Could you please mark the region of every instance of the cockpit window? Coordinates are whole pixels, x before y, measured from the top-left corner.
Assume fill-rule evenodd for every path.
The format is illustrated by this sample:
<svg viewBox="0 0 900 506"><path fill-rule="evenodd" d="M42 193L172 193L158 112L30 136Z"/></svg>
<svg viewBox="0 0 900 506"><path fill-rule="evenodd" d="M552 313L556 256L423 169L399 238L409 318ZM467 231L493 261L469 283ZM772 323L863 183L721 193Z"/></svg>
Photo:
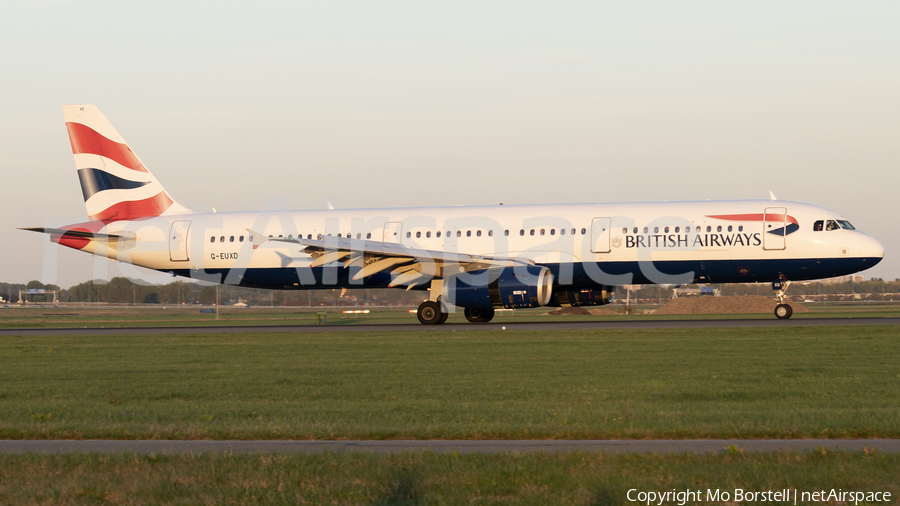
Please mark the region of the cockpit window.
<svg viewBox="0 0 900 506"><path fill-rule="evenodd" d="M826 225L826 229L827 231L831 231L840 229L840 227L835 220L828 220Z"/></svg>
<svg viewBox="0 0 900 506"><path fill-rule="evenodd" d="M824 220L819 220L814 223L813 231L822 231L824 227Z"/></svg>
<svg viewBox="0 0 900 506"><path fill-rule="evenodd" d="M838 220L839 225L840 224L841 228L848 230L855 230L855 226L854 228L847 220Z"/></svg>

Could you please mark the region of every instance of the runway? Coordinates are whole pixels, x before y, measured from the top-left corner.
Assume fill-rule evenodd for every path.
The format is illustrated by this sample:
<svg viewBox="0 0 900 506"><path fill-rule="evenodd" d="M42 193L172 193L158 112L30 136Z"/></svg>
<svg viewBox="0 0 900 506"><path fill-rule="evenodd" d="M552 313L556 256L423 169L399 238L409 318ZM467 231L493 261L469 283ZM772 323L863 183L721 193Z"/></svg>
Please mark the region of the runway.
<svg viewBox="0 0 900 506"><path fill-rule="evenodd" d="M0 329L0 335L38 336L59 335L133 335L243 333L294 333L317 332L423 332L479 330L586 330L631 329L657 329L750 327L759 328L837 325L845 326L868 325L900 325L899 317L838 318L802 318L779 320L774 318L768 319L665 320L601 321L504 322L500 320L485 324L472 324L468 323L425 326L417 323L403 324L355 324L240 326L229 325L215 326L134 327L28 328Z"/></svg>
<svg viewBox="0 0 900 506"><path fill-rule="evenodd" d="M431 451L437 453L483 453L487 454L533 452L559 453L572 451L622 453L692 453L723 452L732 446L745 452L812 451L822 447L827 449L854 452L874 449L883 453L900 453L900 439L846 439L840 440L824 439L786 440L508 440L476 441L470 440L344 441L195 441L51 440L0 440L0 453L15 454L33 453L46 454L85 453L173 454L286 453L357 452L390 453Z"/></svg>

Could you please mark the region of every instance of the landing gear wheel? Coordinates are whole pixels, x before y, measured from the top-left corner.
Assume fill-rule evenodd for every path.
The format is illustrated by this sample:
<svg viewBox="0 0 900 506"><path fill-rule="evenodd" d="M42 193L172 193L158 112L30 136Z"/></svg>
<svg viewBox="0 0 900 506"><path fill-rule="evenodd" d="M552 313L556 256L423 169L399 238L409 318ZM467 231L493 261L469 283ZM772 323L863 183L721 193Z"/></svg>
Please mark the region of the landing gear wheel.
<svg viewBox="0 0 900 506"><path fill-rule="evenodd" d="M420 323L427 325L436 325L442 323L446 320L446 313L441 312L441 304L438 302L430 301L426 301L421 303L417 310L417 317Z"/></svg>
<svg viewBox="0 0 900 506"><path fill-rule="evenodd" d="M494 308L465 308L464 313L467 320L473 323L486 323L491 321L494 316Z"/></svg>
<svg viewBox="0 0 900 506"><path fill-rule="evenodd" d="M778 304L775 308L774 312L776 317L779 319L789 319L792 315L792 307L787 304Z"/></svg>
<svg viewBox="0 0 900 506"><path fill-rule="evenodd" d="M446 322L449 317L449 313L443 312L440 314L442 315L440 320L438 323L438 324L442 324Z"/></svg>

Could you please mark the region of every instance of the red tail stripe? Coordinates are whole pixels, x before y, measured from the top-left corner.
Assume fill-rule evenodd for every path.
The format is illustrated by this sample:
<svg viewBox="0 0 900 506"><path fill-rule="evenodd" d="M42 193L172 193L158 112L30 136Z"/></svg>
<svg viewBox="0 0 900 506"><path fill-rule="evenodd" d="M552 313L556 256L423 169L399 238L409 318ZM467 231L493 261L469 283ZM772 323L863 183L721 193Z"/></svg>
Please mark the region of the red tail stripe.
<svg viewBox="0 0 900 506"><path fill-rule="evenodd" d="M153 197L136 201L125 201L117 203L99 213L89 216L93 220L99 220L105 222L128 220L144 217L159 216L173 204L173 200L163 191Z"/></svg>
<svg viewBox="0 0 900 506"><path fill-rule="evenodd" d="M764 213L758 213L756 214L746 214L724 215L707 215L707 217L717 219L732 221L779 221L783 215L779 214L768 213L768 219ZM798 224L798 221L793 216L787 215L786 218L789 223Z"/></svg>
<svg viewBox="0 0 900 506"><path fill-rule="evenodd" d="M142 172L149 172L127 145L110 140L89 127L79 123L66 122L73 154L93 154L103 156L131 169Z"/></svg>

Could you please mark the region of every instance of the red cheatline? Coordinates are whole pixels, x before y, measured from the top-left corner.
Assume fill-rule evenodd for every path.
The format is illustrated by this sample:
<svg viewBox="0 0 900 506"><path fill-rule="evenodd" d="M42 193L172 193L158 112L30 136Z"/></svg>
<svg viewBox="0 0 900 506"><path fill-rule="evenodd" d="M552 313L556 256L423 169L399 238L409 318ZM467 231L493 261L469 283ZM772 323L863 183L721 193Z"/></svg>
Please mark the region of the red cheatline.
<svg viewBox="0 0 900 506"><path fill-rule="evenodd" d="M768 213L768 215L761 213L757 213L755 214L745 214L723 215L707 215L707 217L717 219L732 221L774 221L772 222L781 221L783 215L781 214ZM789 223L798 224L798 221L793 216L787 215L786 218Z"/></svg>

